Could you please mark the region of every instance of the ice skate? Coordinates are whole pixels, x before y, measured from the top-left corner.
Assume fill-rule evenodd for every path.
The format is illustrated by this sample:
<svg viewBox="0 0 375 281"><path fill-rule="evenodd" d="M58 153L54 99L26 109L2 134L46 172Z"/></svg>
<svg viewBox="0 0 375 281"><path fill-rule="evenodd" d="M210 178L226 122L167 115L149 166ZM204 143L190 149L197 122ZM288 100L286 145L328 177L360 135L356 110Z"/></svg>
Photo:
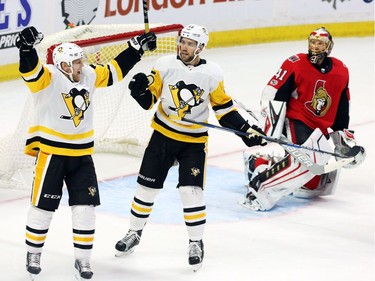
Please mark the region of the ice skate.
<svg viewBox="0 0 375 281"><path fill-rule="evenodd" d="M76 258L74 267L75 265L76 272L75 276L77 280L81 281L82 280L87 280L92 278L93 274L92 270L91 269L90 264L88 261L80 260L77 259Z"/></svg>
<svg viewBox="0 0 375 281"><path fill-rule="evenodd" d="M39 274L41 270L40 265L40 261L41 253L33 253L27 252L26 265L26 269L30 274L31 281L35 279L35 276Z"/></svg>
<svg viewBox="0 0 375 281"><path fill-rule="evenodd" d="M115 256L118 257L128 254L132 253L134 251L134 247L138 245L140 241L142 230L135 231L131 230L129 230L125 237L118 241L115 246L116 250Z"/></svg>
<svg viewBox="0 0 375 281"><path fill-rule="evenodd" d="M204 248L203 241L201 240L197 241L193 241L189 240L189 246L188 250L189 258L189 263L192 267L194 272L195 272L201 268L203 260L204 254Z"/></svg>

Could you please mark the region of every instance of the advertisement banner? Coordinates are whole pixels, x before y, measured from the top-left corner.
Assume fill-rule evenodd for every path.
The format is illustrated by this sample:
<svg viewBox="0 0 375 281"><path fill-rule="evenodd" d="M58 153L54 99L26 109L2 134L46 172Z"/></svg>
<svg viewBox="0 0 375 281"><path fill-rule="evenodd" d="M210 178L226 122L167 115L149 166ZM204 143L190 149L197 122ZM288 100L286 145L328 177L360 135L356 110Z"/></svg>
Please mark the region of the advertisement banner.
<svg viewBox="0 0 375 281"><path fill-rule="evenodd" d="M195 23L206 26L210 32L217 32L279 26L289 26L325 22L341 22L374 21L374 4L372 0L148 0L150 23L161 23L170 24L179 23L185 25L191 23ZM0 0L0 47L1 65L13 63L19 59L15 46L17 35L24 27L33 25L46 36L73 26L92 24L120 24L143 23L142 0Z"/></svg>

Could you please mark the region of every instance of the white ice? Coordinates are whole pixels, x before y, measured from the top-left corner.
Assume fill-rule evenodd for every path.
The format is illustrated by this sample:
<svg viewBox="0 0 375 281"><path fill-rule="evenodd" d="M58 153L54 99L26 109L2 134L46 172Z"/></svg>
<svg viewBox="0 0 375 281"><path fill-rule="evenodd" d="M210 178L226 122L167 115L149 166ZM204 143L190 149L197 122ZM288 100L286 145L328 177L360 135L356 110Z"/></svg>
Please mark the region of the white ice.
<svg viewBox="0 0 375 281"><path fill-rule="evenodd" d="M289 206L287 201L284 207L268 213L255 213L238 206L237 201L225 198L220 191L228 185L235 185L234 195L241 196L245 194L242 155L245 146L239 138L229 133L210 129L208 171L214 171L208 179L207 202L208 217L205 235L205 259L201 269L194 273L187 264L187 233L182 219L181 205L171 212L163 204L163 197L156 205L142 236L141 243L133 254L120 258L114 258L114 244L124 235L128 228L130 201L135 188L129 188L126 193L127 199L122 202L120 197L107 205L105 199L97 210L97 224L92 262L93 280L151 280L156 281L163 280L223 280L290 281L330 281L375 280L374 269L374 138L374 37L362 38L336 38L332 55L344 61L349 68L351 79L351 128L355 130L358 143L366 148L367 156L366 161L356 169L342 169L336 194ZM263 87L285 59L293 54L306 51L306 41L265 44L206 50L203 57L218 62L224 69L227 91L256 112ZM28 276L25 267L26 250L24 240L26 216L29 205L29 190L0 189L0 280L27 280ZM70 209L63 201L53 218L42 256L42 271L36 280L74 280L73 253ZM0 84L1 137L8 134L15 128L28 92L21 79ZM135 185L135 178L141 159L120 155L109 155L99 154L94 156L99 179L103 183L108 183L107 194L111 192L111 179L123 176ZM162 191L161 195L178 196L174 187ZM229 175L226 181L216 180L216 171ZM113 190L121 190L122 186L113 186ZM176 176L170 179L175 184Z"/></svg>

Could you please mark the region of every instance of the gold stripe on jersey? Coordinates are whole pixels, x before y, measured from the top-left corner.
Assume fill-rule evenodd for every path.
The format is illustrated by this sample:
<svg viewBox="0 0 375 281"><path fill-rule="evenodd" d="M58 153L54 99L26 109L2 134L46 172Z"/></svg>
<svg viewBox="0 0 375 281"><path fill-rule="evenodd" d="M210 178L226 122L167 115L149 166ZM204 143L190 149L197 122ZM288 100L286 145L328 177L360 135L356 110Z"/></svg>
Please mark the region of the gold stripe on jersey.
<svg viewBox="0 0 375 281"><path fill-rule="evenodd" d="M38 62L35 68L29 72L25 73L22 73L22 76L31 92L34 93L38 92L46 88L50 85L52 77L50 71L49 71L40 63L39 59Z"/></svg>
<svg viewBox="0 0 375 281"><path fill-rule="evenodd" d="M95 87L99 88L100 87L106 87L109 83L110 73L107 67L105 66L99 65L95 65L95 68L94 68L96 75Z"/></svg>
<svg viewBox="0 0 375 281"><path fill-rule="evenodd" d="M58 138L70 140L77 140L89 138L93 136L94 134L94 130L91 130L87 132L78 134L64 134L56 131L52 129L48 128L44 126L33 126L35 127L30 127L28 131L31 134L38 132L43 132L49 135L58 137Z"/></svg>
<svg viewBox="0 0 375 281"><path fill-rule="evenodd" d="M24 153L31 156L36 156L38 152L38 150L42 151L46 153L59 155L72 156L77 156L92 155L94 152L93 141L90 145L90 147L86 148L81 148L75 149L59 147L49 145L42 143L39 140L31 142L25 146ZM68 145L65 143L60 143L63 145ZM88 144L83 144L86 145Z"/></svg>
<svg viewBox="0 0 375 281"><path fill-rule="evenodd" d="M173 131L167 128L165 125L156 123L155 120L156 116L154 116L151 126L152 128L166 136L175 140L180 141L192 143L206 143L208 140L208 135L200 136L194 136L188 135L188 133Z"/></svg>
<svg viewBox="0 0 375 281"><path fill-rule="evenodd" d="M110 86L114 83L119 81L122 80L122 73L121 69L118 64L117 61L113 60L110 63L104 66L102 65L95 65L94 69L96 73L97 78L95 82L95 87L98 88L103 87Z"/></svg>
<svg viewBox="0 0 375 281"><path fill-rule="evenodd" d="M35 167L35 171L33 184L32 189L31 204L35 206L37 206L39 199L40 193L41 191L44 178L45 170L49 161L50 157L51 156L42 152L38 154L37 162Z"/></svg>

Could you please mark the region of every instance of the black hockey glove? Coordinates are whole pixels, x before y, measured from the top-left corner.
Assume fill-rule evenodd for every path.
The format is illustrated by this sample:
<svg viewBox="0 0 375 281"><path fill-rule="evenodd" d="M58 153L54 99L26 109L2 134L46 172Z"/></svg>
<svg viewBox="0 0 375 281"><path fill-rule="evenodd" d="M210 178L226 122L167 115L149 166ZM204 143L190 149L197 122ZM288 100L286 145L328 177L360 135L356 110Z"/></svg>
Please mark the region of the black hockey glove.
<svg viewBox="0 0 375 281"><path fill-rule="evenodd" d="M143 73L136 73L138 74L134 75L129 84L128 87L130 89L132 97L136 99L145 93L148 87L148 83L149 83L147 76Z"/></svg>
<svg viewBox="0 0 375 281"><path fill-rule="evenodd" d="M18 37L16 41L16 47L22 52L28 52L31 50L38 44L42 41L44 37L42 33L37 31L35 27L31 26L24 29L20 32Z"/></svg>
<svg viewBox="0 0 375 281"><path fill-rule="evenodd" d="M248 123L246 123L241 127L240 131L249 133L250 134L246 137L247 136L241 136L241 137L245 144L249 147L259 145L263 146L267 144L267 142L261 137L262 135L265 136L265 134L262 130L262 129L255 125L250 126Z"/></svg>
<svg viewBox="0 0 375 281"><path fill-rule="evenodd" d="M157 47L157 38L155 33L153 32L150 32L146 33L141 34L143 35L136 36L130 39L128 43L128 44L136 50L142 55L143 55L144 51L148 50L149 51L154 51Z"/></svg>

